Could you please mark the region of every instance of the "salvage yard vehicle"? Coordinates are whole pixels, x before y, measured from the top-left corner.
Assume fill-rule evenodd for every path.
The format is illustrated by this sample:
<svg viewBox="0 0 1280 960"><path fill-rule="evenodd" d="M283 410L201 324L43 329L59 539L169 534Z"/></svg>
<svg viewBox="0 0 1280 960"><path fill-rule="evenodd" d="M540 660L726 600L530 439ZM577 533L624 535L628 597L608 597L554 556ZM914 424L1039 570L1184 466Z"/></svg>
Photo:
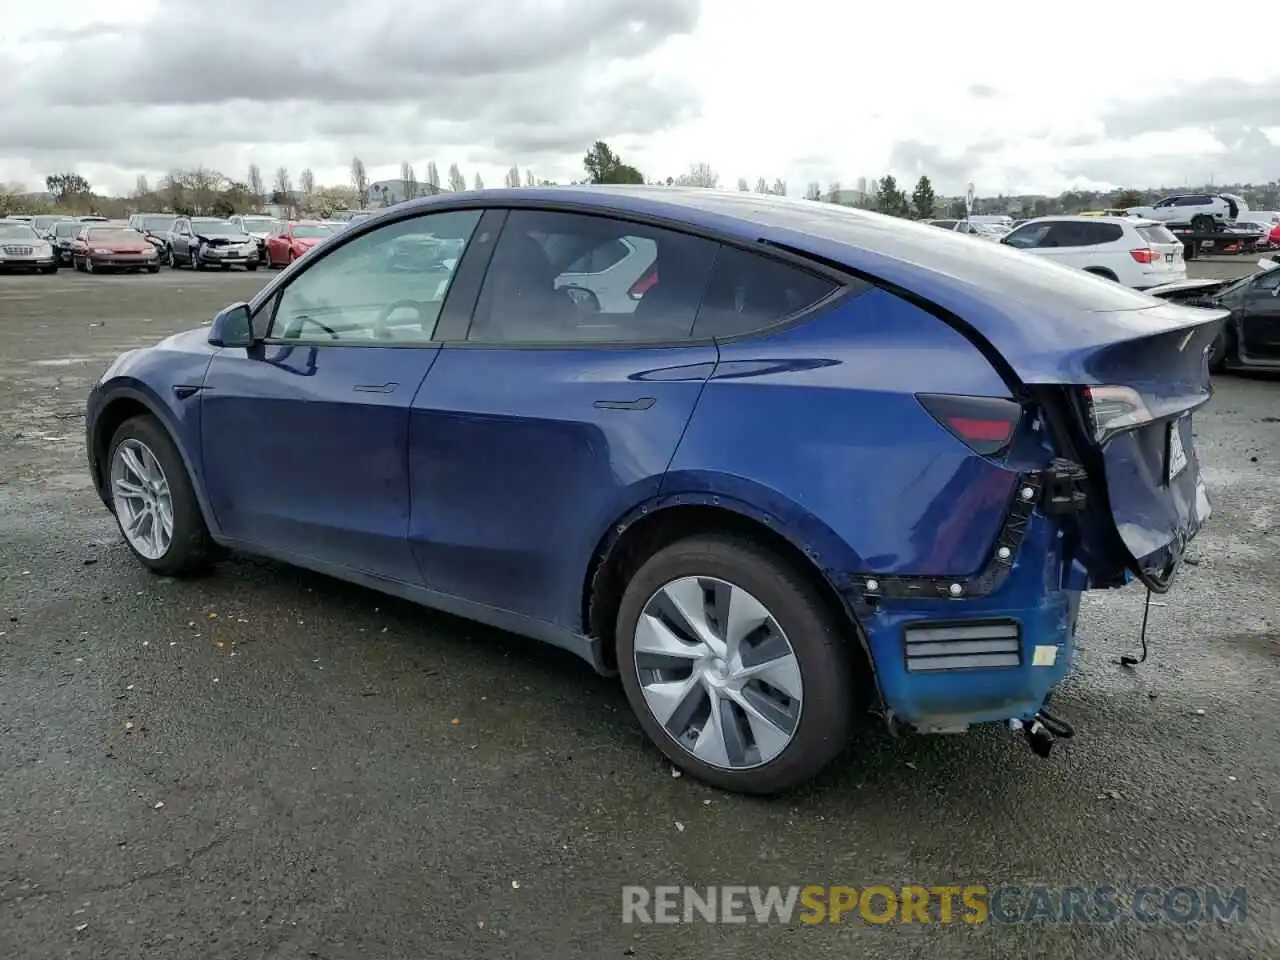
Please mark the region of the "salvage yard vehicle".
<svg viewBox="0 0 1280 960"><path fill-rule="evenodd" d="M1136 581L1163 593L1209 514L1190 418L1212 395L1205 354L1228 314L1170 304L1018 251L864 211L794 199L677 188L574 186L481 191L405 202L333 237L245 302L229 305L204 326L120 355L91 389L85 415L90 477L138 562L161 576L197 574L226 548L275 558L565 648L619 680L644 732L674 765L724 789L766 794L797 786L833 761L873 706L893 731L960 732L975 724L1016 722L1041 756L1067 728L1046 712L1045 701L1070 670L1080 594ZM659 276L627 310L556 284L587 253L621 239L654 245ZM456 242L462 255L432 273L394 270L389 249L421 236Z"/></svg>
<svg viewBox="0 0 1280 960"><path fill-rule="evenodd" d="M247 233L256 241L258 249L258 261L267 262L266 249L267 241L273 236L278 235L284 227L284 223L280 219L262 215L237 215L230 218L229 223Z"/></svg>
<svg viewBox="0 0 1280 960"><path fill-rule="evenodd" d="M0 270L17 270L38 271L42 273L56 273L59 264L56 250L48 240L40 235L30 223L15 218L0 221Z"/></svg>
<svg viewBox="0 0 1280 960"><path fill-rule="evenodd" d="M338 227L313 221L283 223L281 229L265 241L265 263L268 268L284 267L305 254L312 248L338 231Z"/></svg>
<svg viewBox="0 0 1280 960"><path fill-rule="evenodd" d="M1077 216L1049 216L1028 221L1001 239L1002 244L1138 289L1187 278L1182 242L1159 222L1134 218L1094 218Z"/></svg>
<svg viewBox="0 0 1280 960"><path fill-rule="evenodd" d="M241 266L250 271L258 270L258 243L241 228L219 218L179 217L174 222L165 238L165 256L168 264L173 270L185 265L197 270L215 267L228 271L232 266Z"/></svg>
<svg viewBox="0 0 1280 960"><path fill-rule="evenodd" d="M1195 231L1203 233L1219 230L1235 222L1248 208L1243 198L1232 194L1196 194L1174 196L1163 199L1152 206L1140 206L1125 209L1128 215L1161 222L1169 226L1187 227Z"/></svg>
<svg viewBox="0 0 1280 960"><path fill-rule="evenodd" d="M156 247L141 233L128 227L88 224L74 239L71 248L72 265L79 271L91 273L100 272L123 271L157 273L159 269L159 255Z"/></svg>
<svg viewBox="0 0 1280 960"><path fill-rule="evenodd" d="M88 225L77 220L55 222L52 228L50 236L50 243L55 247L59 264L70 266L72 262L72 249L75 239L86 229Z"/></svg>
<svg viewBox="0 0 1280 960"><path fill-rule="evenodd" d="M1153 296L1183 305L1229 311L1229 318L1213 342L1207 359L1212 372L1228 370L1280 370L1280 262L1262 258L1258 263L1260 269L1252 275L1237 280L1217 279L1191 279L1159 286L1148 291Z"/></svg>

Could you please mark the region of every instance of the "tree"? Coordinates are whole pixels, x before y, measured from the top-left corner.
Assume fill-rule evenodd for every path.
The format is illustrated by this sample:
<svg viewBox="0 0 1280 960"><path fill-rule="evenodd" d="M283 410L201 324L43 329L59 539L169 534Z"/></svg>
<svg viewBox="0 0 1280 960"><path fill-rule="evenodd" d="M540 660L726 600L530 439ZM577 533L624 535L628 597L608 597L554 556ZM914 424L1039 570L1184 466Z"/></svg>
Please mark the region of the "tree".
<svg viewBox="0 0 1280 960"><path fill-rule="evenodd" d="M504 187L511 188L519 187L521 183L521 176L518 166L514 165L506 173L504 179Z"/></svg>
<svg viewBox="0 0 1280 960"><path fill-rule="evenodd" d="M644 178L639 170L622 162L619 156L603 141L596 141L583 159L583 165L587 174L587 182L598 184L608 183L615 184L644 184Z"/></svg>
<svg viewBox="0 0 1280 960"><path fill-rule="evenodd" d="M962 219L966 217L967 213L965 203L963 198L959 198L951 202L948 211L948 216L952 219Z"/></svg>
<svg viewBox="0 0 1280 960"><path fill-rule="evenodd" d="M55 203L61 205L77 198L88 196L91 192L90 183L82 176L72 171L47 176L45 180L47 190L53 197Z"/></svg>
<svg viewBox="0 0 1280 960"><path fill-rule="evenodd" d="M782 196L786 196L788 191L786 182L780 178L774 180L775 181L771 192L775 195Z"/></svg>
<svg viewBox="0 0 1280 960"><path fill-rule="evenodd" d="M828 186L828 194L827 199L831 202L839 204L840 202L841 185L839 181L833 181Z"/></svg>
<svg viewBox="0 0 1280 960"><path fill-rule="evenodd" d="M708 188L714 188L718 186L719 176L709 164L700 162L691 165L686 173L675 179L675 184L681 186Z"/></svg>
<svg viewBox="0 0 1280 960"><path fill-rule="evenodd" d="M909 206L905 194L897 187L896 180L892 175L887 175L878 182L876 193L876 210L881 213L893 216L905 217L909 214Z"/></svg>
<svg viewBox="0 0 1280 960"><path fill-rule="evenodd" d="M251 164L248 169L248 177L247 182L249 193L255 198L255 202L259 204L265 200L266 188L261 173L260 169L257 164Z"/></svg>
<svg viewBox="0 0 1280 960"><path fill-rule="evenodd" d="M134 193L136 197L141 198L145 197L150 194L150 190L148 180L145 175L140 174L136 179Z"/></svg>
<svg viewBox="0 0 1280 960"><path fill-rule="evenodd" d="M536 180L534 174L530 169L526 168L525 175L525 187L532 187L536 186Z"/></svg>
<svg viewBox="0 0 1280 960"><path fill-rule="evenodd" d="M401 170L400 177L403 182L404 192L404 199L412 199L418 197L418 189L416 177L414 169L412 165L406 161L401 163Z"/></svg>
<svg viewBox="0 0 1280 960"><path fill-rule="evenodd" d="M933 217L936 200L935 193L930 180L927 175L921 175L913 191L911 199L916 217L920 219L929 219Z"/></svg>
<svg viewBox="0 0 1280 960"><path fill-rule="evenodd" d="M426 169L425 180L429 193L434 194L439 192L440 184L440 179L438 169L434 161L428 161Z"/></svg>
<svg viewBox="0 0 1280 960"><path fill-rule="evenodd" d="M765 194L769 193L769 188L766 179L760 176L757 180L754 193Z"/></svg>
<svg viewBox="0 0 1280 960"><path fill-rule="evenodd" d="M813 200L821 200L821 186L819 182L813 181L808 184L805 195L806 199Z"/></svg>
<svg viewBox="0 0 1280 960"><path fill-rule="evenodd" d="M304 196L309 199L314 195L316 187L314 173L310 168L304 168L299 175L299 187Z"/></svg>
<svg viewBox="0 0 1280 960"><path fill-rule="evenodd" d="M365 206L368 200L369 181L364 162L358 157L353 157L350 168L351 181L356 193L358 202L361 207Z"/></svg>
<svg viewBox="0 0 1280 960"><path fill-rule="evenodd" d="M485 189L484 181L479 173L477 173L474 178L474 189L478 191Z"/></svg>
<svg viewBox="0 0 1280 960"><path fill-rule="evenodd" d="M287 205L293 202L293 190L291 178L287 168L281 166L276 170L273 186L273 202L278 204Z"/></svg>
<svg viewBox="0 0 1280 960"><path fill-rule="evenodd" d="M1142 191L1131 189L1127 189L1119 192L1116 197L1115 202L1116 207L1122 209L1133 207L1143 206L1147 201L1146 194Z"/></svg>
<svg viewBox="0 0 1280 960"><path fill-rule="evenodd" d="M737 190L741 192L750 192L749 184L746 178L740 177L737 181Z"/></svg>
<svg viewBox="0 0 1280 960"><path fill-rule="evenodd" d="M460 171L459 166L455 163L450 165L448 172L448 179L449 189L454 192L462 192L466 190L466 180Z"/></svg>

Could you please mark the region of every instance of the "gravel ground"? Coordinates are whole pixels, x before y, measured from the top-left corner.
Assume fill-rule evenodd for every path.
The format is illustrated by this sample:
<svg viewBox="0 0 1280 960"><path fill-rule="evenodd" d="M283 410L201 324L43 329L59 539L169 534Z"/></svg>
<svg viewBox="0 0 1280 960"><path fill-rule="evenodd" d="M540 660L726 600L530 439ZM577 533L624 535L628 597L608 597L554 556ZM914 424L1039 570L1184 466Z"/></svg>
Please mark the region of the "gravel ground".
<svg viewBox="0 0 1280 960"><path fill-rule="evenodd" d="M1120 653L1136 653L1143 594L1134 589L1087 597L1081 619L1079 669L1055 702L1079 733L1043 762L1004 730L894 741L873 730L812 789L778 802L729 797L672 774L633 723L619 687L557 651L273 563L237 557L197 583L159 580L134 563L85 476L81 413L86 386L117 352L207 320L218 307L251 294L266 275L166 273L155 276L0 277L0 958L145 958L690 957L1077 957L1280 956L1277 686L1280 584L1280 382L1226 377L1196 430L1216 513L1174 591L1151 607L1151 659L1134 670L1115 664ZM684 884L987 884L1247 886L1247 920L1219 925L883 925L623 926L621 885ZM1193 272L1246 271L1250 263L1204 261Z"/></svg>

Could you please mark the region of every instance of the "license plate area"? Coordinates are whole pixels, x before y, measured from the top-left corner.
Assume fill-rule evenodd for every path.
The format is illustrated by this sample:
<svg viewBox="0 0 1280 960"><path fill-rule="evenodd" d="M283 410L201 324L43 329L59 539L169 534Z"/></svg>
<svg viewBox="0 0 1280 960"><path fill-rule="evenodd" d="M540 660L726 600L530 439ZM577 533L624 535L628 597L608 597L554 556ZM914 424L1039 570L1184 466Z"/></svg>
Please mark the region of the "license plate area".
<svg viewBox="0 0 1280 960"><path fill-rule="evenodd" d="M1181 417L1168 425L1168 434L1166 442L1166 482L1170 484L1186 469L1188 460L1182 435L1183 424L1187 422L1187 417Z"/></svg>
<svg viewBox="0 0 1280 960"><path fill-rule="evenodd" d="M1165 253L1165 261L1168 263L1172 263L1175 256L1173 252Z"/></svg>

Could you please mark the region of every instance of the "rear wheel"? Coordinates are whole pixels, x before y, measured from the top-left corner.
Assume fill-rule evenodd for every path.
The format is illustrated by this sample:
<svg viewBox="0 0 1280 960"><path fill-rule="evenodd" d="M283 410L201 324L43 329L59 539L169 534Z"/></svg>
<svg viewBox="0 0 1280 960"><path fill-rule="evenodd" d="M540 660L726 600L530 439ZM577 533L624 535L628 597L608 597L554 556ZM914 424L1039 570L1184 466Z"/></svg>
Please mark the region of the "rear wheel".
<svg viewBox="0 0 1280 960"><path fill-rule="evenodd" d="M92 274L96 272L97 269L93 260L89 255L84 258L84 266L85 272Z"/></svg>
<svg viewBox="0 0 1280 960"><path fill-rule="evenodd" d="M130 418L119 427L111 440L107 459L109 492L114 513L127 545L140 562L158 575L179 576L200 572L208 566L212 555L212 543L190 480L177 450L165 429L152 415Z"/></svg>
<svg viewBox="0 0 1280 960"><path fill-rule="evenodd" d="M1191 222L1191 226L1194 231L1199 232L1211 232L1215 230L1215 222L1212 216L1205 214L1193 216Z"/></svg>
<svg viewBox="0 0 1280 960"><path fill-rule="evenodd" d="M1207 360L1209 370L1213 373L1219 373L1224 371L1233 343L1233 335L1225 326L1219 333L1211 345L1208 353Z"/></svg>
<svg viewBox="0 0 1280 960"><path fill-rule="evenodd" d="M151 274L155 274L159 272L159 265L150 265L146 267L146 271Z"/></svg>
<svg viewBox="0 0 1280 960"><path fill-rule="evenodd" d="M709 535L685 539L658 551L639 568L625 589L617 619L617 650L624 691L644 731L673 764L720 788L763 795L790 789L810 779L835 758L847 743L854 710L855 690L844 626L806 575L771 552L736 536Z"/></svg>

